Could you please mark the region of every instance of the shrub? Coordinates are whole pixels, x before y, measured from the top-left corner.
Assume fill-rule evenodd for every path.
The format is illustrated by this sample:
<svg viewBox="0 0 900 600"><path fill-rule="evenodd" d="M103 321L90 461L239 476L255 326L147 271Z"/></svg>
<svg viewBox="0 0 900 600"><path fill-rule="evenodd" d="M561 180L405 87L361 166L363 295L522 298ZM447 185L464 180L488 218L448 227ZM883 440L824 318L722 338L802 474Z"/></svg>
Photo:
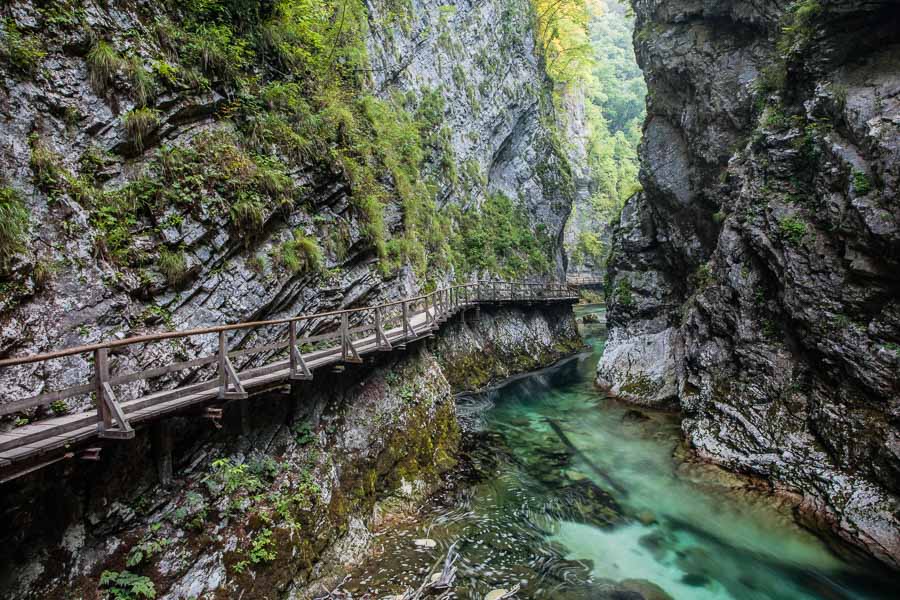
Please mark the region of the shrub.
<svg viewBox="0 0 900 600"><path fill-rule="evenodd" d="M269 528L261 530L253 539L249 555L250 562L257 564L274 561L277 557L277 552L275 548L275 542L272 531Z"/></svg>
<svg viewBox="0 0 900 600"><path fill-rule="evenodd" d="M25 240L28 232L29 222L29 212L17 191L11 187L0 182L0 270L7 268L9 261L13 255L25 249Z"/></svg>
<svg viewBox="0 0 900 600"><path fill-rule="evenodd" d="M111 44L103 40L98 40L88 53L86 58L90 75L91 84L98 93L102 93L113 80L114 75L123 64L122 59Z"/></svg>
<svg viewBox="0 0 900 600"><path fill-rule="evenodd" d="M17 71L25 75L35 75L42 61L46 54L38 38L24 35L18 28L15 22L11 19L7 19L4 24L5 34L2 43L2 53L10 65Z"/></svg>
<svg viewBox="0 0 900 600"><path fill-rule="evenodd" d="M620 279L616 286L615 295L616 299L622 306L629 307L634 304L634 300L630 282L625 279Z"/></svg>
<svg viewBox="0 0 900 600"><path fill-rule="evenodd" d="M143 151L145 142L147 137L160 123L159 112L153 109L143 107L131 110L123 116L123 125L130 140L138 152Z"/></svg>
<svg viewBox="0 0 900 600"><path fill-rule="evenodd" d="M29 165L34 175L35 186L51 196L63 190L66 180L66 173L62 165L62 157L50 149L44 141L36 134L32 134L29 138L31 152Z"/></svg>
<svg viewBox="0 0 900 600"><path fill-rule="evenodd" d="M785 217L779 221L779 230L782 238L789 240L795 244L799 244L807 234L807 226L805 222L798 218L794 217Z"/></svg>

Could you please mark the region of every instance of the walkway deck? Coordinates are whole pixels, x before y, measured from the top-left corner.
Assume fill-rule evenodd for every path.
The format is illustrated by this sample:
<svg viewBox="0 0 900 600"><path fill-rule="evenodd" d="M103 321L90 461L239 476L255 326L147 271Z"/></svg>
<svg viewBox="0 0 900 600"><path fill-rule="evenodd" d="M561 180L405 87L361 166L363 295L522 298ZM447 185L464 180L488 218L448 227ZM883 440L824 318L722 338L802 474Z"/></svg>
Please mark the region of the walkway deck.
<svg viewBox="0 0 900 600"><path fill-rule="evenodd" d="M190 409L207 408L232 400L239 400L297 380L311 380L316 369L363 362L363 355L404 349L406 344L428 337L452 316L484 304L577 302L577 294L570 286L556 283L478 282L446 287L426 295L373 306L296 317L134 337L36 355L0 360L0 368L13 368L32 363L50 363L79 355L93 356L93 375L88 382L16 400L2 399L0 416L20 413L71 398L91 397L98 410L41 419L0 434L0 482L7 481L62 459L74 457L74 448L97 438L126 439L134 438L134 427L165 418ZM147 345L166 340L190 340L202 347L216 347L214 337L218 337L218 350L213 354L191 360L152 367L137 372L112 374L109 355L138 355ZM269 342L250 348L229 348L229 334L240 333L243 340L252 338ZM179 386L172 373L185 372L202 381ZM239 358L247 364L258 363L238 372L232 361ZM123 396L137 388L141 391L126 400Z"/></svg>

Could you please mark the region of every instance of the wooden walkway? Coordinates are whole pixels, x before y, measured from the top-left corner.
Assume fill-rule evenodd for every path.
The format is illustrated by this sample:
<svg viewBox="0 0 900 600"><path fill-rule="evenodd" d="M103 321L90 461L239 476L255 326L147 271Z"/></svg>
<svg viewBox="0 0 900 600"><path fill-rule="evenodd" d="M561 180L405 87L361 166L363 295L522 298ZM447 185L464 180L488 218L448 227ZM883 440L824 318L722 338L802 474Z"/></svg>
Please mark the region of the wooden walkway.
<svg viewBox="0 0 900 600"><path fill-rule="evenodd" d="M134 438L134 427L197 408L212 419L221 414L221 403L248 397L294 381L312 379L314 370L329 366L340 370L345 363L361 363L366 354L404 349L406 344L428 337L452 316L484 304L527 304L577 301L577 294L569 285L554 283L498 282L453 285L425 295L372 306L272 320L139 336L45 353L0 360L0 370L28 364L65 360L78 355L94 359L91 381L19 399L2 398L0 416L21 413L69 399L90 397L97 410L40 419L0 434L0 482L7 481L62 459L75 457L75 448L97 438L126 439ZM148 345L166 340L188 340L202 347L218 348L213 354L186 361L167 364L128 373L115 373L116 356L139 356ZM269 341L259 346L229 348L229 342L236 338ZM238 371L233 364L237 359L251 366ZM178 386L189 374L194 383Z"/></svg>
<svg viewBox="0 0 900 600"><path fill-rule="evenodd" d="M568 275L566 279L566 284L571 287L595 287L604 285L604 279L602 276L594 274L575 274L571 275Z"/></svg>

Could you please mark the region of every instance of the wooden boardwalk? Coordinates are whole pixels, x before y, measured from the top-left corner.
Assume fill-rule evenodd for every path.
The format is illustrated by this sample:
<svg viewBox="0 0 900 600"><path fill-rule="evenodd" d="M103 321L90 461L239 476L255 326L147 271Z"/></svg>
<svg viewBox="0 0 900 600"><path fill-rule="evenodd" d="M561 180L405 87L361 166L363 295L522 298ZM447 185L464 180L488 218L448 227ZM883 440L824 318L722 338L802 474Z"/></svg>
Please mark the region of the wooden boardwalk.
<svg viewBox="0 0 900 600"><path fill-rule="evenodd" d="M577 293L567 284L498 281L454 285L420 296L372 306L272 320L138 336L41 354L0 360L0 370L29 364L62 361L80 355L92 358L94 372L89 381L20 399L2 398L0 417L53 405L67 399L91 397L96 410L43 418L0 434L0 482L7 481L57 461L75 456L75 449L99 438L128 439L135 437L133 428L189 410L200 410L212 418L221 415L221 403L242 399L295 381L312 379L314 370L326 367L341 369L343 364L362 363L364 355L405 349L406 344L428 337L450 317L485 304L521 304L577 302ZM217 348L212 354L190 360L161 365L130 373L115 373L116 356L139 356L147 346L166 340L188 340L202 347ZM243 342L251 338L268 342L252 347L228 347L240 335ZM233 361L238 361L252 366L237 371ZM194 382L182 386L187 374Z"/></svg>

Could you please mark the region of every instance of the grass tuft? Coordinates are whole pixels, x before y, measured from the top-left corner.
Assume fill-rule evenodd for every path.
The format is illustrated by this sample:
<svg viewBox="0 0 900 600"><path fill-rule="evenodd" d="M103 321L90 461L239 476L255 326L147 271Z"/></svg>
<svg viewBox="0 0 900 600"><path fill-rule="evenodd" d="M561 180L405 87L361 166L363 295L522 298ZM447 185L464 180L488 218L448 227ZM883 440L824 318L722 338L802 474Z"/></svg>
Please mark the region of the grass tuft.
<svg viewBox="0 0 900 600"><path fill-rule="evenodd" d="M123 64L123 60L119 55L111 44L103 40L98 40L88 53L86 58L90 74L90 78L92 86L98 93L103 93L112 82L115 74Z"/></svg>
<svg viewBox="0 0 900 600"><path fill-rule="evenodd" d="M169 285L176 286L184 282L186 278L188 270L186 257L184 251L180 249L172 250L162 248L159 253L159 257L157 265L161 273L165 276L166 280Z"/></svg>
<svg viewBox="0 0 900 600"><path fill-rule="evenodd" d="M123 124L129 139L139 152L143 151L148 135L160 124L159 112L153 109L144 107L134 109L130 111L123 116Z"/></svg>

